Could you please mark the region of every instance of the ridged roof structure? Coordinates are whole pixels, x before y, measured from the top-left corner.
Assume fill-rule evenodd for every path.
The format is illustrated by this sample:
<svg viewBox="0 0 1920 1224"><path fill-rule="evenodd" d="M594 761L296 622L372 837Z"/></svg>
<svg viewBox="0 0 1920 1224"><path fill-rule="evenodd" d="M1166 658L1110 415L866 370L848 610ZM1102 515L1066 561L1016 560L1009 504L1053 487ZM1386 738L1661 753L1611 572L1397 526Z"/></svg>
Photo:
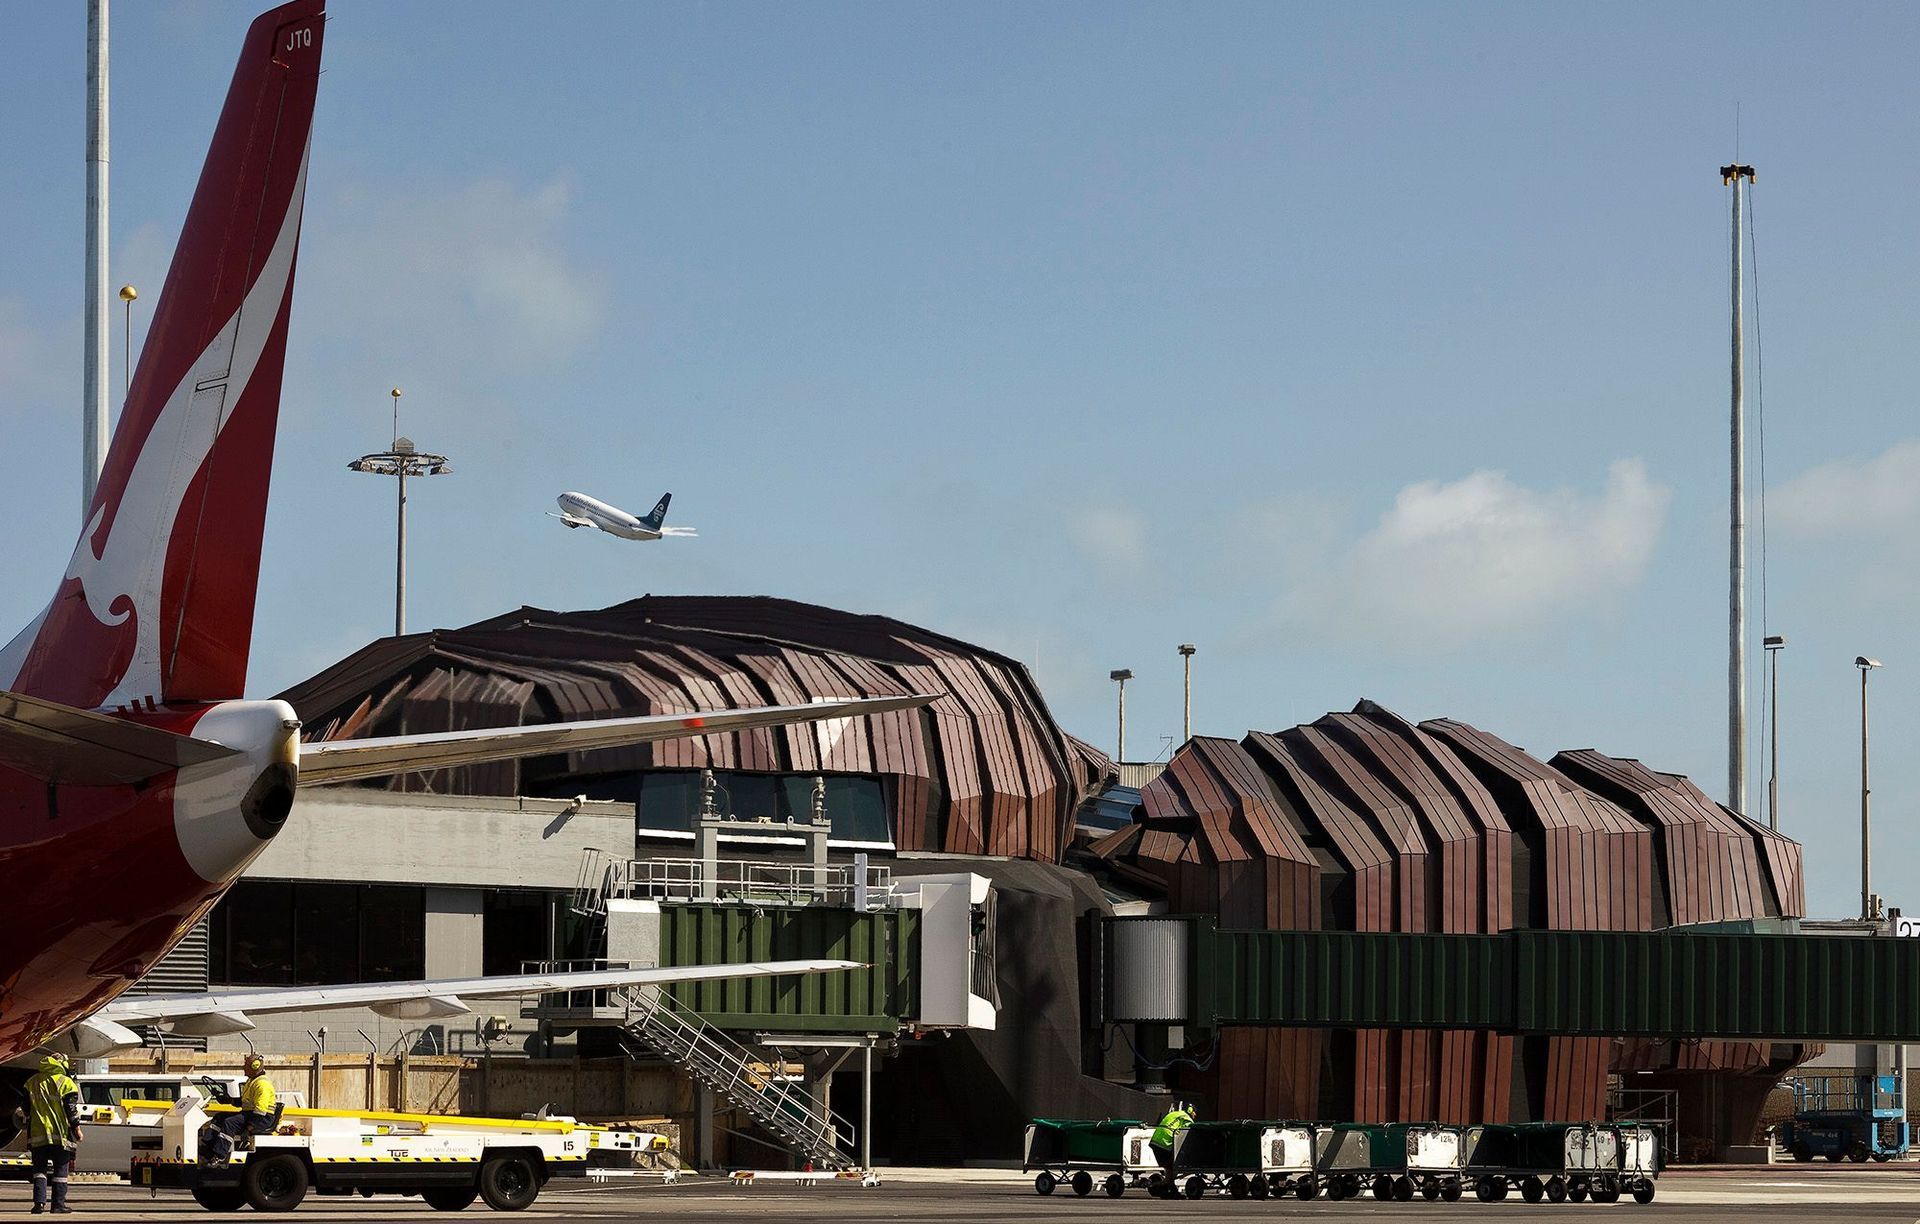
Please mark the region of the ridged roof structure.
<svg viewBox="0 0 1920 1224"><path fill-rule="evenodd" d="M669 767L866 774L887 778L897 848L1059 860L1076 806L1114 768L1102 753L1060 731L1025 666L998 654L898 621L772 598L646 596L594 612L555 612L528 607L467 626L377 641L283 694L318 739L512 725L920 692L941 694L928 708L859 719L829 744L810 726L765 729L395 778L392 788L483 795L515 795L537 780Z"/></svg>
<svg viewBox="0 0 1920 1224"><path fill-rule="evenodd" d="M1203 737L1188 742L1141 794L1141 821L1097 839L1091 852L1118 873L1166 892L1170 911L1216 914L1229 927L1472 933L1521 928L1646 930L1672 925L1800 915L1805 911L1799 845L1715 804L1686 779L1588 749L1559 754L1549 764L1467 723L1444 719L1415 724L1364 700L1353 710L1273 733L1253 731L1240 741ZM1481 1032L1332 1034L1303 1030L1239 1030L1226 1033L1206 1087L1223 1117L1351 1116L1363 1120L1582 1119L1605 1116L1607 1075L1611 1069L1762 1069L1772 1053L1749 1043L1711 1043L1682 1050L1596 1038L1551 1038L1527 1042ZM1331 1040L1354 1042L1351 1056L1338 1058L1352 1082L1326 1083L1318 1071Z"/></svg>

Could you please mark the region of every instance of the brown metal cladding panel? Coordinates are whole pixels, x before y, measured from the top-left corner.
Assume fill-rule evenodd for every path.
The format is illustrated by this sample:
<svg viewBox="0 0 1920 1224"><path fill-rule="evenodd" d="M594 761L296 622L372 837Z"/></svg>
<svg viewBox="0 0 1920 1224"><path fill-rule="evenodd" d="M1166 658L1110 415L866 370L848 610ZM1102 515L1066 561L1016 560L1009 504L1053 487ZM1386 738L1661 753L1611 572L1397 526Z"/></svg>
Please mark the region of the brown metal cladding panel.
<svg viewBox="0 0 1920 1224"><path fill-rule="evenodd" d="M760 682L774 704L805 704L810 696L806 687L794 672L786 651L775 654L743 654L741 662ZM776 728L776 738L788 770L801 773L812 773L820 769L818 745L811 725L797 724Z"/></svg>
<svg viewBox="0 0 1920 1224"><path fill-rule="evenodd" d="M1267 857L1309 863L1314 861L1299 832L1287 817L1271 781L1238 743L1230 740L1196 737L1190 743L1191 749L1202 754L1227 789L1234 795L1240 821L1257 852Z"/></svg>
<svg viewBox="0 0 1920 1224"><path fill-rule="evenodd" d="M981 781L983 775L978 763L971 716L941 714L931 717L942 751L943 776L948 803L945 844L937 849L955 853L985 853L984 800Z"/></svg>
<svg viewBox="0 0 1920 1224"><path fill-rule="evenodd" d="M986 689L983 679L967 660L942 654L934 657L933 664L954 695L968 709L968 727L975 740L975 761L980 770L981 799L978 853L1007 854L1014 839L1008 824L1023 815L1020 766L1005 724L1004 712Z"/></svg>

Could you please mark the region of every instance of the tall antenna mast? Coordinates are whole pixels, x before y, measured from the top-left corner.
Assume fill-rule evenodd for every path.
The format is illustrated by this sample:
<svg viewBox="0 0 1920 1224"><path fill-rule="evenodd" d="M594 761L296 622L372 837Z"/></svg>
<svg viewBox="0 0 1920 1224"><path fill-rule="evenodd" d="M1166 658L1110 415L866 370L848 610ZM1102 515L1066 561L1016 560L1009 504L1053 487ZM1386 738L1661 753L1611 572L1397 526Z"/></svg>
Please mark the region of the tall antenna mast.
<svg viewBox="0 0 1920 1224"><path fill-rule="evenodd" d="M88 0L87 189L85 252L86 263L84 320L85 346L83 389L83 525L90 510L104 462L110 432L107 375L109 364L107 248L108 204L108 0Z"/></svg>
<svg viewBox="0 0 1920 1224"><path fill-rule="evenodd" d="M1754 167L1737 163L1720 167L1724 185L1732 185L1731 238L1731 334L1730 527L1728 721L1728 807L1743 816L1747 810L1746 729L1746 585L1744 327L1743 251L1744 211L1743 179L1750 184L1754 177Z"/></svg>

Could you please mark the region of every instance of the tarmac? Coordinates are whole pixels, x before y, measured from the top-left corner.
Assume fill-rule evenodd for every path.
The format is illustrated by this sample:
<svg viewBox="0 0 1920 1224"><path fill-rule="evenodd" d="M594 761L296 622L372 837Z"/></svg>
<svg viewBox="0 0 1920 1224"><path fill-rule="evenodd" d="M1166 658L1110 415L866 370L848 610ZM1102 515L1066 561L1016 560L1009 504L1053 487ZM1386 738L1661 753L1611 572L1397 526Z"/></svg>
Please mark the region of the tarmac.
<svg viewBox="0 0 1920 1224"><path fill-rule="evenodd" d="M881 1170L882 1186L867 1188L841 1181L805 1186L765 1182L736 1186L719 1177L689 1177L670 1187L654 1181L554 1182L518 1220L612 1221L648 1219L763 1224L851 1224L856 1221L974 1221L983 1224L1037 1224L1058 1220L1177 1220L1203 1224L1259 1218L1385 1218L1438 1216L1463 1220L1489 1215L1501 1221L1559 1221L1609 1211L1626 1220L1731 1222L1757 1219L1920 1223L1920 1166L1786 1166L1671 1170L1659 1179L1656 1203L1528 1205L1515 1198L1499 1203L1426 1203L1239 1201L1224 1198L1163 1202L1133 1191L1117 1201L1098 1194L1083 1200L1061 1190L1046 1198L1035 1194L1030 1179L1012 1170ZM158 1197L124 1183L82 1183L74 1185L75 1214L114 1220L180 1220L208 1215L182 1192L162 1192ZM416 1199L309 1197L298 1210L300 1217L378 1221L446 1218ZM27 1186L0 1184L0 1220L26 1215ZM477 1202L468 1212L487 1213Z"/></svg>

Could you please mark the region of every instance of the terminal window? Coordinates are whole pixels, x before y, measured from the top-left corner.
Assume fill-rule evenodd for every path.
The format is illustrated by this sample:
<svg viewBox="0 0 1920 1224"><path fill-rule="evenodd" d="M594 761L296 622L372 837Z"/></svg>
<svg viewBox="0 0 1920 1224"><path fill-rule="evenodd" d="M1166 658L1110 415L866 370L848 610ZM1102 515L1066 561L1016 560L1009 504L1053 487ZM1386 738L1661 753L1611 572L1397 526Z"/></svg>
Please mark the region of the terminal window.
<svg viewBox="0 0 1920 1224"><path fill-rule="evenodd" d="M210 978L222 985L319 985L366 981L414 980L424 977L425 927L424 889L420 887L242 880L214 907L209 924Z"/></svg>

